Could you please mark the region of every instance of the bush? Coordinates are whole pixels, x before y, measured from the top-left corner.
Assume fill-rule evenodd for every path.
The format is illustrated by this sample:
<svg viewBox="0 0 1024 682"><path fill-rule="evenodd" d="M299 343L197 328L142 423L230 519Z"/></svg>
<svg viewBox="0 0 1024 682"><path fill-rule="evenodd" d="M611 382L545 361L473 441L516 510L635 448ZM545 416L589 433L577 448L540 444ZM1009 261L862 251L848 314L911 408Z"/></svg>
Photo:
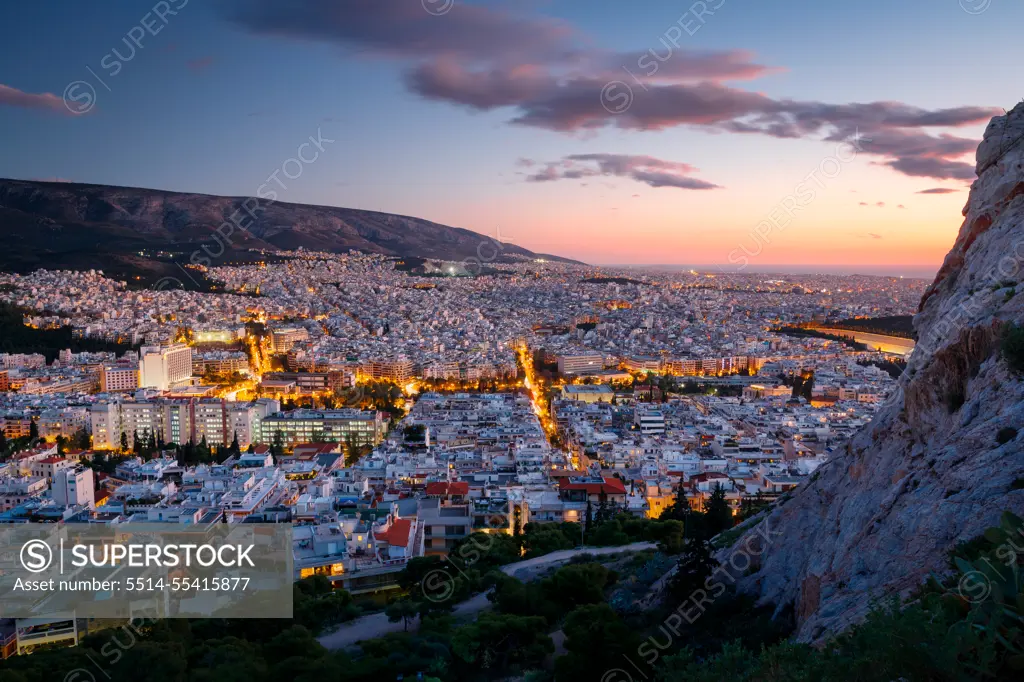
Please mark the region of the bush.
<svg viewBox="0 0 1024 682"><path fill-rule="evenodd" d="M1019 373L1024 372L1024 328L1015 324L1010 324L1005 328L1001 345L1002 356L1012 371Z"/></svg>

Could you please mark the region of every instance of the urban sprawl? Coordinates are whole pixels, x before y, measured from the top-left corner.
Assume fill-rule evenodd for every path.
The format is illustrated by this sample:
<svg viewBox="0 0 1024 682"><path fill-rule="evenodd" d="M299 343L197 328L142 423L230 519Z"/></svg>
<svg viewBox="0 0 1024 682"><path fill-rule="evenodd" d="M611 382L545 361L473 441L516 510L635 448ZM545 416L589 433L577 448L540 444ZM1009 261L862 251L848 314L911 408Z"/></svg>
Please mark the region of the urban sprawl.
<svg viewBox="0 0 1024 682"><path fill-rule="evenodd" d="M801 483L867 421L896 384L893 371L914 344L851 343L825 333L800 334L798 328L828 329L830 321L912 314L926 282L919 280L868 276L739 274L606 268L505 256L502 263L410 262L382 255L279 252L248 265L185 266L180 279L214 283L210 294L168 286L142 290L94 271L37 271L28 275L0 274L0 301L21 311L24 324L38 330L71 329L73 343L121 344L117 351L0 354L0 523L147 522L202 524L282 521L294 524L295 579L321 574L356 594L389 588L410 557L443 554L472 532L513 533L524 524L583 520L600 507L654 519L683 492L697 511L720 488L737 515L749 504L768 504ZM26 649L69 634L50 630L43 641L18 642Z"/></svg>

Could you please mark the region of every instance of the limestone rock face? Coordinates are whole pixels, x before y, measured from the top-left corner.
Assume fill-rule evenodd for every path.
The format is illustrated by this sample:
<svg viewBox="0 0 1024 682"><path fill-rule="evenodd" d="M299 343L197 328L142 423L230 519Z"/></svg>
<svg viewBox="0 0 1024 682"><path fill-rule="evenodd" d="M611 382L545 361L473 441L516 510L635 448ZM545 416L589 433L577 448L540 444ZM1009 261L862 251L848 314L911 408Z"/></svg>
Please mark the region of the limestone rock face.
<svg viewBox="0 0 1024 682"><path fill-rule="evenodd" d="M852 439L845 453L835 456L766 518L771 539L754 558L754 568L738 581L739 588L759 596L760 602L794 606L800 641L819 641L863 619L873 602L891 595L905 596L933 573L947 573L949 552L958 542L974 538L997 522L1002 510L1024 511L1024 463L1024 377L1013 374L999 353L999 340L1007 322L1024 324L1024 106L1023 102L1006 115L992 119L977 152L977 180L973 183L960 232L933 284L927 289L914 322L920 341L896 390L871 423ZM759 542L756 529L735 544L731 552L742 552ZM996 442L996 432L1010 425L1022 433L1001 446Z"/></svg>

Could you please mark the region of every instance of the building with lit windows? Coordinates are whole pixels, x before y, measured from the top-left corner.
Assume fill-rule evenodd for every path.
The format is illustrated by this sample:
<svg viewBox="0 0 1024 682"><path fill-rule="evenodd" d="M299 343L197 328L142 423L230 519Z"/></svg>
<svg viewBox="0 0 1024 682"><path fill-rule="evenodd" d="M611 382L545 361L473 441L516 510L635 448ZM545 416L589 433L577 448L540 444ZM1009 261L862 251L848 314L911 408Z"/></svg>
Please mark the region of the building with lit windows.
<svg viewBox="0 0 1024 682"><path fill-rule="evenodd" d="M272 342L272 348L275 353L286 353L296 344L309 339L309 333L305 328L299 327L285 327L273 331L271 336Z"/></svg>
<svg viewBox="0 0 1024 682"><path fill-rule="evenodd" d="M261 442L273 444L276 433L280 432L284 443L288 446L315 441L352 442L357 445L375 445L383 439L387 428L387 421L382 412L348 409L319 411L309 410L295 410L270 415L261 421Z"/></svg>
<svg viewBox="0 0 1024 682"><path fill-rule="evenodd" d="M106 392L134 391L139 388L139 376L140 372L138 367L118 365L109 365L103 367L100 374L100 385L101 391Z"/></svg>
<svg viewBox="0 0 1024 682"><path fill-rule="evenodd" d="M185 344L175 344L167 346L143 346L140 351L140 388L154 388L164 391L188 382L192 376L192 348Z"/></svg>
<svg viewBox="0 0 1024 682"><path fill-rule="evenodd" d="M557 359L558 373L565 375L584 374L597 372L603 369L604 359L603 355L599 353L584 353L576 355L560 355Z"/></svg>

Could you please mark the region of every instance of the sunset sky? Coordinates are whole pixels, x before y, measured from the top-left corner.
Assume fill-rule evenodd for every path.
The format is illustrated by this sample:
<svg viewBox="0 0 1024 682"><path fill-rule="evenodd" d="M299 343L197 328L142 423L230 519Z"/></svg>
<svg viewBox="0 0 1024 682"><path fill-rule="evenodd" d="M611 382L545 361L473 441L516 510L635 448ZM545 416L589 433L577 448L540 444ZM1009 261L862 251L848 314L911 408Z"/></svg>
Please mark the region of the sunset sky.
<svg viewBox="0 0 1024 682"><path fill-rule="evenodd" d="M924 0L847 2L739 0L613 2L609 0L202 0L73 2L5 3L0 24L0 177L59 180L250 196L311 136L335 140L277 195L280 201L348 206L415 216L512 240L523 247L602 264L772 265L862 265L903 275L936 269L956 235L973 172L974 150L989 118L1021 101L1024 3L1007 0ZM780 225L786 204L799 207ZM859 153L845 142L859 135Z"/></svg>

